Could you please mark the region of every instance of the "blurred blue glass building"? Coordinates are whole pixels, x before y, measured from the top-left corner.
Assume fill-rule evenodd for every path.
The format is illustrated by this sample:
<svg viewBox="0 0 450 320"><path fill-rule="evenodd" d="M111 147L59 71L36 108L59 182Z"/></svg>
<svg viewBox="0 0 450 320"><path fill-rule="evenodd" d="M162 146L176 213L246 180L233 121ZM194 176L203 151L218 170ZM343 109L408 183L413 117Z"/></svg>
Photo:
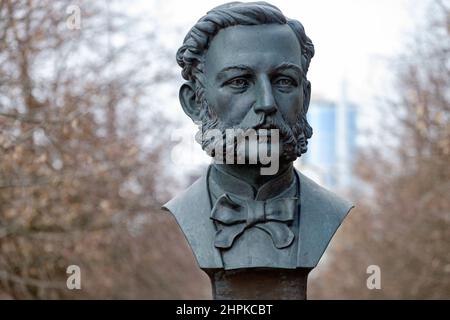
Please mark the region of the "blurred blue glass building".
<svg viewBox="0 0 450 320"><path fill-rule="evenodd" d="M309 122L313 129L313 135L308 144L308 152L300 158L300 167L302 171L307 171L312 177L317 182L332 189L349 187L353 181L352 172L353 162L356 152L356 147L357 129L356 124L357 110L356 106L343 99L339 103L323 100L315 100L311 101L307 117Z"/></svg>

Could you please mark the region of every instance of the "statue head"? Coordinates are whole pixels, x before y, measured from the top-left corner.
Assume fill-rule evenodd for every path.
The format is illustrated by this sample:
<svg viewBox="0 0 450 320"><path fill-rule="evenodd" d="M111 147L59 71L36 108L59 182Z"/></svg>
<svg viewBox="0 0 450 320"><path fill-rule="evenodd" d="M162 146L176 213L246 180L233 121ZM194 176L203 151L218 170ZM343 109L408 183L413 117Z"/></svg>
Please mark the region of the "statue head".
<svg viewBox="0 0 450 320"><path fill-rule="evenodd" d="M312 135L312 129L307 122L306 115L309 105L311 88L306 76L311 59L314 54L314 47L300 22L286 18L278 8L265 2L231 2L212 9L193 26L186 36L176 55L177 62L182 69L182 76L186 81L180 88L179 98L184 111L201 128L195 138L212 157L213 146L217 141L217 137L205 138L204 133L212 129L217 129L224 133L226 129L278 129L279 133L281 158L288 162L293 161L307 150L307 141Z"/></svg>

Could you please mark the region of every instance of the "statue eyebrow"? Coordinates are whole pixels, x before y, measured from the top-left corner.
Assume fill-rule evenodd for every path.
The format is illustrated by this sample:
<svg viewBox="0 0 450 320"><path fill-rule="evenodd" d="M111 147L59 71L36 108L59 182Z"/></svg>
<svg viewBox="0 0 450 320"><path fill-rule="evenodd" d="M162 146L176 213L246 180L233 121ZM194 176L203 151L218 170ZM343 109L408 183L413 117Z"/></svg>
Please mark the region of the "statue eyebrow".
<svg viewBox="0 0 450 320"><path fill-rule="evenodd" d="M246 71L250 73L253 73L253 71L249 66L245 65L232 65L234 66L229 66L224 68L217 74L216 78L219 82L220 81L224 78L226 78L226 72L234 70ZM286 69L293 69L297 72L298 72L300 76L303 75L303 69L298 65L293 63L287 62L283 62L274 68L274 71L280 71Z"/></svg>
<svg viewBox="0 0 450 320"><path fill-rule="evenodd" d="M300 75L303 75L303 70L299 65L292 63L286 62L284 62L282 63L273 69L279 71L285 69L293 69L297 71Z"/></svg>
<svg viewBox="0 0 450 320"><path fill-rule="evenodd" d="M226 75L226 71L237 70L251 72L253 72L251 68L245 65L235 65L233 66L229 66L224 68L217 74L216 79L219 80L223 79Z"/></svg>

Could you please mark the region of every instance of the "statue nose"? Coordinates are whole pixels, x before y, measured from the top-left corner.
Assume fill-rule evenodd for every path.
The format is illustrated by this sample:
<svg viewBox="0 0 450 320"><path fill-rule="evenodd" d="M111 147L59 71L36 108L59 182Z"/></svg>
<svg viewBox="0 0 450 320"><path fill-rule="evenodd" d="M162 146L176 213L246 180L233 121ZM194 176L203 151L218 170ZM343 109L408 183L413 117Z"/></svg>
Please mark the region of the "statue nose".
<svg viewBox="0 0 450 320"><path fill-rule="evenodd" d="M264 79L260 79L257 91L257 97L254 109L256 113L261 112L268 115L276 111L275 100L273 94L270 80L266 77L262 78Z"/></svg>

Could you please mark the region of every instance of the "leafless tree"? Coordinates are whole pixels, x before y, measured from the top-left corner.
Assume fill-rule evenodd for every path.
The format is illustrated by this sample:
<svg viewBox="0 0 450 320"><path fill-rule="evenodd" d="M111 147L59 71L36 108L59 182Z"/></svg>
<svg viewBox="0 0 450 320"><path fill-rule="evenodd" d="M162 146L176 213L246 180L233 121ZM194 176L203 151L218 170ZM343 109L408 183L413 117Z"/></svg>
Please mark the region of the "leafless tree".
<svg viewBox="0 0 450 320"><path fill-rule="evenodd" d="M442 2L436 2L431 6L426 20L409 44L409 51L394 61L392 68L395 72L396 86L386 94L387 102L383 110L386 121L382 138L391 143L366 150L360 160L357 169L359 176L370 188L371 194L354 192L354 199L358 207L351 215L335 241L334 250L310 293L317 298L402 298L411 299L450 298L450 165L450 98L449 94L450 68L449 54L450 8ZM366 286L366 279L370 276L366 272L368 265L378 265L381 270L381 290L369 290Z"/></svg>
<svg viewBox="0 0 450 320"><path fill-rule="evenodd" d="M0 297L13 298L177 298L204 294L204 287L186 281L186 275L193 274L189 279L198 279L199 275L193 271L192 257L181 254L179 234L172 232L173 225L159 210L162 200L167 199L171 182L165 178L163 157L167 151L170 123L157 112L151 98L153 84L171 79L173 74L164 64L170 58L157 42L153 33L137 32L133 27L135 20L119 9L117 2L27 1L0 0ZM66 287L66 268L72 264L80 265L82 272L82 291L69 291ZM80 9L81 28L70 28L67 21L72 13L66 10L71 4ZM152 139L151 147L142 148L142 141ZM171 249L176 253L168 258L163 254Z"/></svg>

